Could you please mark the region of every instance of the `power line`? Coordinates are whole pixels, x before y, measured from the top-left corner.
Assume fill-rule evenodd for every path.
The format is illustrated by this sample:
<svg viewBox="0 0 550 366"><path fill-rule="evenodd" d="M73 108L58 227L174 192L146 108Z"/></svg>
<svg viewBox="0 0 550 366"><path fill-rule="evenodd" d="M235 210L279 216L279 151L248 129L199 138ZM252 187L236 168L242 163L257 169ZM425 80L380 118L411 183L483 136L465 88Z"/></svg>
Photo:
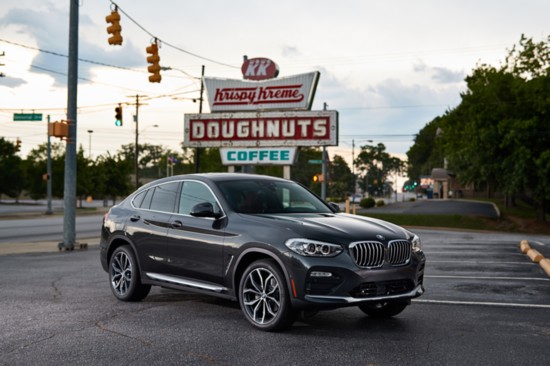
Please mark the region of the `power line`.
<svg viewBox="0 0 550 366"><path fill-rule="evenodd" d="M110 0L111 4L112 4L132 22L151 37L161 42L162 44L184 53L203 60L223 66L232 68L239 69L239 67L211 59L197 54L186 50L182 48L165 41L156 36L135 20L127 13L116 3L114 1Z"/></svg>
<svg viewBox="0 0 550 366"><path fill-rule="evenodd" d="M35 47L30 46L15 42L6 40L0 38L0 42L8 43L9 44L24 48L38 51L42 53L50 54L55 56L67 58L69 57L68 55L56 52ZM78 58L78 62L79 61L96 65L114 68L124 70L142 73L146 73L143 71L137 70L130 68L125 67L106 63L82 58Z"/></svg>

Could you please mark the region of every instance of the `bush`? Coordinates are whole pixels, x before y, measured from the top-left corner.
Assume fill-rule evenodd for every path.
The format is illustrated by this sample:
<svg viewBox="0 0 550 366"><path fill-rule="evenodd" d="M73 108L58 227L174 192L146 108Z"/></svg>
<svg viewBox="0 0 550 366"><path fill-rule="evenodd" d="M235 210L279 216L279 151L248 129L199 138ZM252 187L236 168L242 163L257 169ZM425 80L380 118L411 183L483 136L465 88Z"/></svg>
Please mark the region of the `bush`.
<svg viewBox="0 0 550 366"><path fill-rule="evenodd" d="M370 208L375 206L375 200L371 197L367 197L369 198L363 198L360 202L360 206L363 208Z"/></svg>
<svg viewBox="0 0 550 366"><path fill-rule="evenodd" d="M376 202L376 207L381 207L385 205L385 201L383 200L379 200L377 201Z"/></svg>

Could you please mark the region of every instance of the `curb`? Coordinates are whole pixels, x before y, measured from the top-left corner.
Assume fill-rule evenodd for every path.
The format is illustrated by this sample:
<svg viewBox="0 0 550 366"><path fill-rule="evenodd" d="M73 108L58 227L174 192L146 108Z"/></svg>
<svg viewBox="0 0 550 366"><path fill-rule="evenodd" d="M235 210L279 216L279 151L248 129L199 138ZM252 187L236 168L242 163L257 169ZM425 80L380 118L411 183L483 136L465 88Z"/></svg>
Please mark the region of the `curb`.
<svg viewBox="0 0 550 366"><path fill-rule="evenodd" d="M43 241L23 243L0 243L0 256L7 255L25 254L32 253L48 253L61 252L58 246L59 240L55 241ZM94 238L79 238L76 244L86 244L81 246L75 244L75 251L80 251L97 246L99 246L99 236Z"/></svg>
<svg viewBox="0 0 550 366"><path fill-rule="evenodd" d="M548 276L550 276L550 259L545 258L542 254L535 249L531 248L527 240L522 240L520 243L520 250L530 258L534 263L538 263Z"/></svg>

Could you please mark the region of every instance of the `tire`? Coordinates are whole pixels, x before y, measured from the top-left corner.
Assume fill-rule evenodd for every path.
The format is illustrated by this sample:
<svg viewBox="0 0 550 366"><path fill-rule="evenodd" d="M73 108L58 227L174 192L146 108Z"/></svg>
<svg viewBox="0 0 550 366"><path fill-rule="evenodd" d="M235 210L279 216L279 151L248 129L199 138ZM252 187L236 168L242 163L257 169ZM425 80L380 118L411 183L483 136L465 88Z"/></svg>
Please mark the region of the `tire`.
<svg viewBox="0 0 550 366"><path fill-rule="evenodd" d="M122 301L139 301L146 297L151 289L151 285L143 285L141 282L137 262L134 254L132 250L128 245L117 247L113 253L109 262L109 273L110 287L115 297Z"/></svg>
<svg viewBox="0 0 550 366"><path fill-rule="evenodd" d="M404 302L385 302L383 303L368 304L363 304L359 305L360 310L361 310L370 317L377 318L387 318L392 317L402 312L410 303Z"/></svg>
<svg viewBox="0 0 550 366"><path fill-rule="evenodd" d="M240 281L239 292L239 302L246 319L254 326L259 329L266 331L276 331L285 329L291 326L295 319L295 315L291 305L284 275L274 260L259 260L249 265L245 271Z"/></svg>

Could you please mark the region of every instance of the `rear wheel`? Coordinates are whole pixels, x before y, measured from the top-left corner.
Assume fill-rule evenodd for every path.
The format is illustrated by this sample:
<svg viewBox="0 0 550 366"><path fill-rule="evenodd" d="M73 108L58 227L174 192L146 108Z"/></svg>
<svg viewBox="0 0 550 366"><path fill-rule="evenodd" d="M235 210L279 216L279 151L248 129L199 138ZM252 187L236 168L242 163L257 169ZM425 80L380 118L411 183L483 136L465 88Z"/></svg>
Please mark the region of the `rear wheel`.
<svg viewBox="0 0 550 366"><path fill-rule="evenodd" d="M125 245L117 248L112 254L109 265L109 272L110 286L113 293L119 300L126 301L139 301L146 297L151 289L151 285L142 285L140 278L137 263L133 252L129 246Z"/></svg>
<svg viewBox="0 0 550 366"><path fill-rule="evenodd" d="M241 308L247 320L256 327L262 330L269 331L281 330L291 326L295 318L291 306L284 275L275 262L271 260L260 260L250 264L244 273L241 279L239 289L239 300Z"/></svg>
<svg viewBox="0 0 550 366"><path fill-rule="evenodd" d="M379 318L388 318L396 315L400 313L409 305L408 302L381 302L383 303L367 304L362 304L358 307L366 314L370 317Z"/></svg>

